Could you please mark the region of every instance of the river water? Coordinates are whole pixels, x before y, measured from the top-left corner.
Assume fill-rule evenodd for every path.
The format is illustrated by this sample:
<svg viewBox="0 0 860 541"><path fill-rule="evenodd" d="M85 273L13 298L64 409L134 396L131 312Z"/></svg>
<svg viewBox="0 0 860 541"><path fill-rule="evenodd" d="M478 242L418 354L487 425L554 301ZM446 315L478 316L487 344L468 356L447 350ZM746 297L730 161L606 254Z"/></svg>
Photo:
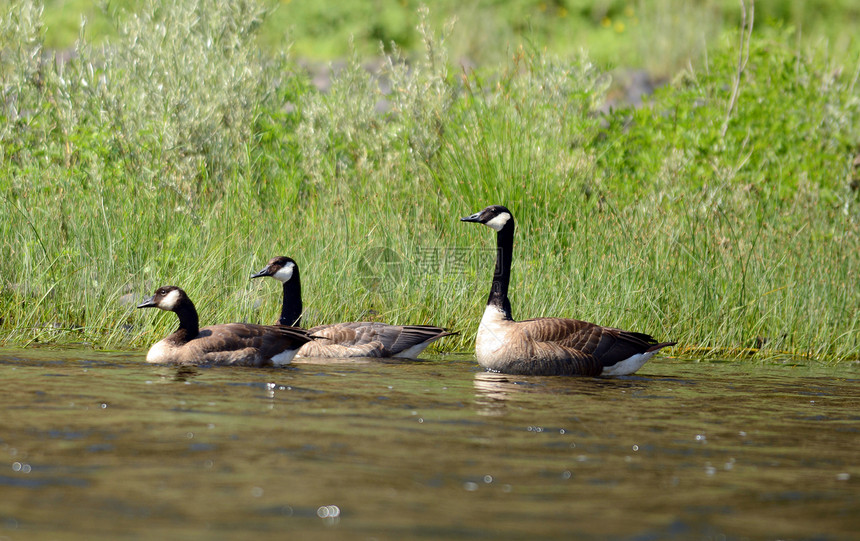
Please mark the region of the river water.
<svg viewBox="0 0 860 541"><path fill-rule="evenodd" d="M860 364L830 366L816 363L706 362L655 358L635 376L610 379L507 376L482 372L469 355L443 356L420 362L350 361L298 364L282 369L216 368L194 369L146 365L143 352L125 353L33 349L0 351L0 539L377 539L858 539L860 529Z"/></svg>

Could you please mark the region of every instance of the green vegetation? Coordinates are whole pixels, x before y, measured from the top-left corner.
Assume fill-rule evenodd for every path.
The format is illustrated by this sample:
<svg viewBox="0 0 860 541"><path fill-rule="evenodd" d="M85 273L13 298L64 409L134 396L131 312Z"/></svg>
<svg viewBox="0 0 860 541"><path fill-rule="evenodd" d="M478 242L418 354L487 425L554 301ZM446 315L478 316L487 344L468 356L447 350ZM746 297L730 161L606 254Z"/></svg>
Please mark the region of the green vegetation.
<svg viewBox="0 0 860 541"><path fill-rule="evenodd" d="M585 48L593 60L602 66L644 68L657 77L670 76L690 62L699 63L708 46L712 46L727 31L739 27L742 12L739 0L506 0L475 0L467 3L460 0L375 0L371 2L343 2L339 0L267 0L273 9L254 36L265 49L278 51L290 46L296 57L320 62L347 57L351 53L350 42L360 57L376 57L381 43L390 53L393 45L408 52L422 49L422 39L415 29L419 22L418 7L424 3L431 9L427 19L434 28L442 28L451 18L457 21L446 44L451 59L468 59L478 65L496 65L507 61L520 45L563 55ZM826 40L832 53L850 60L860 55L856 29L860 23L860 4L853 0L759 0L756 6L756 33L767 34L775 27L797 28L794 40L813 45ZM70 48L78 37L81 18L85 17L96 42L117 36L111 19L152 0L104 0L105 10L90 0L45 0L46 46L53 49Z"/></svg>
<svg viewBox="0 0 860 541"><path fill-rule="evenodd" d="M450 60L456 26L437 25L425 9L410 11L409 54L393 50L379 72L392 91L383 95L374 75L362 68L359 44L326 93L317 92L293 55L259 45L275 15L251 2L166 2L143 6L134 16L118 16L110 36L98 48L82 37L67 62L57 62L44 48L46 34L39 8L29 0L16 0L0 12L0 201L0 344L87 342L110 348L144 347L176 326L173 317L137 311L132 307L161 284L181 285L196 302L204 324L236 320L275 321L281 290L274 284L247 280L271 255L291 255L302 266L307 324L375 317L385 321L441 324L463 331L440 348L469 350L488 290L495 248L492 231L461 225L457 219L495 202L510 206L519 221L511 295L517 317L570 316L647 332L685 345L739 355L752 346L767 355L799 354L827 360L856 359L860 337L860 238L859 172L851 164L860 151L860 65L820 42L800 46L795 32L778 26L757 33L743 46L736 30L719 34L698 62L679 72L641 108L599 113L612 78L584 52L572 57L531 46L509 49L504 59L465 73Z"/></svg>

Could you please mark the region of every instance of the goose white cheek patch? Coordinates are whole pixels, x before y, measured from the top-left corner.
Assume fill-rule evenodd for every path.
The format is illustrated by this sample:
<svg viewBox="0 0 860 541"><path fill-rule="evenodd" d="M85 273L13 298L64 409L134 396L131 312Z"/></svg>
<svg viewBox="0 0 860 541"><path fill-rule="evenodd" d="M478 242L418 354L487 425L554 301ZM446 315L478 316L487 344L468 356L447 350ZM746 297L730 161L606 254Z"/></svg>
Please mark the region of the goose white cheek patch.
<svg viewBox="0 0 860 541"><path fill-rule="evenodd" d="M504 212L494 218L485 223L486 225L491 228L498 232L502 230L511 218L511 214Z"/></svg>
<svg viewBox="0 0 860 541"><path fill-rule="evenodd" d="M295 264L289 263L283 267L273 274L272 276L276 279L284 283L288 282L292 277L294 270Z"/></svg>
<svg viewBox="0 0 860 541"><path fill-rule="evenodd" d="M174 309L179 300L179 293L177 290L173 290L159 303L158 307L164 310L168 310L169 311Z"/></svg>

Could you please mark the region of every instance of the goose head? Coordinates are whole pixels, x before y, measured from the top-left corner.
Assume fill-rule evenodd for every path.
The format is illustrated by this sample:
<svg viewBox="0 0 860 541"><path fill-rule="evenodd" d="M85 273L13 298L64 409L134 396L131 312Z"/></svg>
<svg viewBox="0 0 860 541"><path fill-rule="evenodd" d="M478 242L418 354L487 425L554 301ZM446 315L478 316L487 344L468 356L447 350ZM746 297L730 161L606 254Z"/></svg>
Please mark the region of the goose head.
<svg viewBox="0 0 860 541"><path fill-rule="evenodd" d="M162 286L156 290L153 296L147 299L136 307L141 308L154 307L167 311L175 311L182 304L188 301L188 296L183 290L175 286Z"/></svg>
<svg viewBox="0 0 860 541"><path fill-rule="evenodd" d="M498 232L513 226L514 220L511 211L505 207L500 205L491 205L476 213L462 218L461 221L468 222L474 222L483 224Z"/></svg>
<svg viewBox="0 0 860 541"><path fill-rule="evenodd" d="M297 272L298 268L296 262L291 258L283 256L279 256L271 259L263 269L258 272L251 275L251 278L268 277L274 278L283 283L290 281Z"/></svg>

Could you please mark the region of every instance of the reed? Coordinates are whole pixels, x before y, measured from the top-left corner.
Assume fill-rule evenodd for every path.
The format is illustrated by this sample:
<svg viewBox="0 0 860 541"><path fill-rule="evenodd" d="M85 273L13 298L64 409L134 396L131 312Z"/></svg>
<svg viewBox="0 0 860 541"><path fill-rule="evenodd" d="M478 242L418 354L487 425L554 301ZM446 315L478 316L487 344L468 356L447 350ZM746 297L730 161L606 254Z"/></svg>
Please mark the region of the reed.
<svg viewBox="0 0 860 541"><path fill-rule="evenodd" d="M762 356L801 355L832 361L857 358L860 207L852 164L860 137L858 65L838 65L824 48L799 50L790 32L754 39L735 108L728 108L738 52L733 34L713 46L705 64L684 71L640 109L599 113L610 79L586 54L564 57L520 47L502 63L466 73L450 67L451 27L438 31L425 10L417 12L419 56L391 50L381 74L392 89L386 95L354 54L326 94L316 91L288 54L263 54L256 41L269 13L252 4L178 2L150 5L118 26L116 36L97 48L87 42L84 30L72 58L62 64L44 51L39 11L31 1L15 0L0 19L0 71L3 83L0 125L0 237L6 257L0 260L0 344L85 342L100 348L143 348L176 325L170 318L133 309L159 285L180 285L191 295L205 324L233 321L275 322L280 305L277 285L247 278L273 255L290 255L301 265L308 324L374 318L393 323L432 323L463 331L437 347L469 351L488 291L494 252L493 235L460 224L457 219L495 202L511 207L518 221L511 295L515 317L569 316L646 332L682 343L678 353L742 356L754 347Z"/></svg>

